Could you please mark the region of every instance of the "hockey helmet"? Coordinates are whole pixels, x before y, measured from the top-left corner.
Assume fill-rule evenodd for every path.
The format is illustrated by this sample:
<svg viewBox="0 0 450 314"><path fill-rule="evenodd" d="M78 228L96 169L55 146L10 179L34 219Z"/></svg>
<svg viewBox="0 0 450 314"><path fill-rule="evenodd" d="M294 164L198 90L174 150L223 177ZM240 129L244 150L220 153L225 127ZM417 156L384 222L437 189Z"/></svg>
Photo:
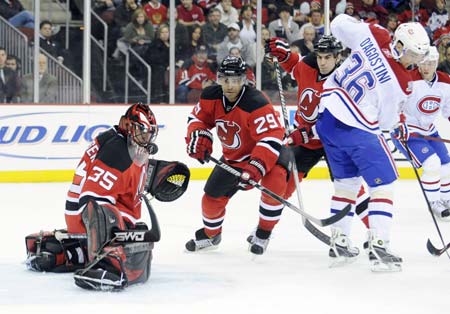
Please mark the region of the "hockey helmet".
<svg viewBox="0 0 450 314"><path fill-rule="evenodd" d="M343 49L342 45L334 36L330 35L323 35L314 45L314 52L317 53L331 53L335 55L339 54Z"/></svg>
<svg viewBox="0 0 450 314"><path fill-rule="evenodd" d="M428 53L424 59L423 59L421 63L430 62L436 62L436 64L439 60L439 53L436 47L431 45Z"/></svg>
<svg viewBox="0 0 450 314"><path fill-rule="evenodd" d="M245 77L246 71L246 64L241 57L232 56L228 55L230 56L225 57L221 63L218 70L217 79L219 84L222 85L226 81L228 81L232 79L235 83L244 84L246 76Z"/></svg>
<svg viewBox="0 0 450 314"><path fill-rule="evenodd" d="M130 155L134 161L136 156L144 153L148 156L150 154L155 154L157 151L157 147L154 143L158 133L158 127L155 116L149 106L139 102L129 107L125 114L121 118L119 124L119 130L123 135L127 137L127 141L129 148Z"/></svg>
<svg viewBox="0 0 450 314"><path fill-rule="evenodd" d="M395 59L399 59L405 55L409 55L412 59L412 63L417 63L423 60L423 59L428 53L430 45L430 40L425 30L421 24L417 22L407 22L399 25L396 30L393 37L393 41L391 44L391 53ZM399 43L403 46L401 52L397 46Z"/></svg>

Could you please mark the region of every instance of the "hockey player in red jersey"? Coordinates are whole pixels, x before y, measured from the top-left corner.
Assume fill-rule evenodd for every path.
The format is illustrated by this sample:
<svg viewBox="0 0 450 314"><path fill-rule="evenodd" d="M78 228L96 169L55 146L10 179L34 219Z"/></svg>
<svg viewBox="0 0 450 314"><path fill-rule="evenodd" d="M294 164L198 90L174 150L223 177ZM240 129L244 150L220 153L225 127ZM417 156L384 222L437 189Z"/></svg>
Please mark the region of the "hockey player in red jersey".
<svg viewBox="0 0 450 314"><path fill-rule="evenodd" d="M131 106L121 118L119 124L97 136L85 152L79 163L67 195L65 214L67 229L33 234L26 237L26 243L28 255L27 264L28 268L35 271L44 271L61 272L75 271L75 283L82 288L97 290L119 290L131 284L146 282L149 277L154 242L159 241L160 233L155 213L142 193L148 192L160 199L174 193L179 196L186 190L187 180L180 189L166 181L166 177L179 165L153 159L149 160L150 155L157 153L157 147L154 142L157 136L158 128L155 117L148 105L138 103ZM152 224L151 231L144 222L138 222L141 216L141 199L146 201ZM187 167L184 173L188 177Z"/></svg>
<svg viewBox="0 0 450 314"><path fill-rule="evenodd" d="M221 143L223 156L221 160L229 165L242 171L242 176L237 178L216 165L206 183L202 203L203 227L195 233L195 238L186 243L186 250L191 251L214 248L220 243L226 206L231 197L240 189L250 189L251 185L246 184L250 179L260 183L282 197L286 191L288 176L288 159L282 142L284 130L270 101L259 91L245 84L246 64L240 57L228 56L222 62L218 71L218 84L205 88L199 101L189 116L186 141L188 154L202 163L208 161L208 156L212 154L213 135L209 130L216 128L217 135ZM248 238L251 253L260 255L265 252L271 233L281 216L283 205L262 193L259 209L259 222L255 233Z"/></svg>

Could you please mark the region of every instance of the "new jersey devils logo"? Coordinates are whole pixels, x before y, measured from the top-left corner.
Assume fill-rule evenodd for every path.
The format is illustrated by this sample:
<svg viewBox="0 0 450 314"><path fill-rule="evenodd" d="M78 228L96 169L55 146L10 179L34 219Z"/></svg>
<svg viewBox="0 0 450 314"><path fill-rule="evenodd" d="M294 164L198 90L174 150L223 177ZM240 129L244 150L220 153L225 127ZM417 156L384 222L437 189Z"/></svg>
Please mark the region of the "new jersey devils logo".
<svg viewBox="0 0 450 314"><path fill-rule="evenodd" d="M241 144L241 140L239 135L240 129L239 125L233 121L216 120L216 126L217 134L224 147L231 149L238 149Z"/></svg>
<svg viewBox="0 0 450 314"><path fill-rule="evenodd" d="M421 99L420 99L417 105L417 109L422 113L426 115L430 115L436 112L440 109L440 101L441 101L440 97L432 96L427 96Z"/></svg>
<svg viewBox="0 0 450 314"><path fill-rule="evenodd" d="M305 121L309 123L313 123L317 120L318 114L318 106L320 99L320 95L315 89L307 88L301 93L299 101L299 106L300 110L299 114L301 118Z"/></svg>

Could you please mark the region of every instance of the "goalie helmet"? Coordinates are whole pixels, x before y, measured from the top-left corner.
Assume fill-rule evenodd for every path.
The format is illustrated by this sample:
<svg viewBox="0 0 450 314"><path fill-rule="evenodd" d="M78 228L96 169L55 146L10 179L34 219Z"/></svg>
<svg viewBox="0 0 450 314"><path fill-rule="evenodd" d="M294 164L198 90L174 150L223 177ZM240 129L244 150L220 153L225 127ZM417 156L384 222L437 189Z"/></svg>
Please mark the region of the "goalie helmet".
<svg viewBox="0 0 450 314"><path fill-rule="evenodd" d="M336 55L339 53L343 50L343 46L342 45L334 36L330 35L323 35L314 45L314 52L317 53L333 53L331 54Z"/></svg>
<svg viewBox="0 0 450 314"><path fill-rule="evenodd" d="M428 36L425 30L421 24L417 22L407 22L399 25L394 34L393 41L391 45L391 51L395 59L399 59L408 51L419 58L423 58L428 52L430 45L430 41ZM398 51L397 44L399 43L403 45L402 51ZM421 59L418 59L417 62L421 62Z"/></svg>
<svg viewBox="0 0 450 314"><path fill-rule="evenodd" d="M121 118L119 124L119 131L127 138L127 142L130 155L131 158L139 163L144 162L148 159L148 155L157 153L157 147L154 143L158 133L158 127L155 116L149 106L139 102L129 107L125 114Z"/></svg>

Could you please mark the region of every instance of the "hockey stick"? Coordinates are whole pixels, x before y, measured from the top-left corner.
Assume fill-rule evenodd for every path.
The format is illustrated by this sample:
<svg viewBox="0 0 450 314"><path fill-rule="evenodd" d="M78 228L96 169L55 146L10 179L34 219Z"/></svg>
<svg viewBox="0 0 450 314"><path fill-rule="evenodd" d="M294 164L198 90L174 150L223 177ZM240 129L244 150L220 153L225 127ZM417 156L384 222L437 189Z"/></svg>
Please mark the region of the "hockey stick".
<svg viewBox="0 0 450 314"><path fill-rule="evenodd" d="M427 136L416 133L413 133L409 136L411 137L422 138L426 140L429 140L439 142L450 143L450 140L446 139L445 139L438 137Z"/></svg>
<svg viewBox="0 0 450 314"><path fill-rule="evenodd" d="M446 245L436 219L431 208L431 206L422 183L418 172L413 162L412 154L406 141L402 141L405 148L407 152L408 156L416 177L418 181L427 205L428 210L432 217L435 226L443 247L442 249L438 249L432 244L430 239L428 239L427 244L427 248L430 253L435 256L440 256L445 252L450 260L450 255L447 250L450 248L450 243Z"/></svg>
<svg viewBox="0 0 450 314"><path fill-rule="evenodd" d="M278 58L274 57L273 60L275 67L276 74L281 106L283 117L285 129L285 136L288 137L290 132L291 128L289 121L285 100L282 85L280 68ZM330 244L330 237L326 234L322 232L318 229L309 221L302 215L302 220L303 224L308 231L314 236L324 243L328 245ZM295 155L292 161L292 174L294 178L299 207L303 210L304 208L300 187L300 183L298 177L298 171L296 163Z"/></svg>
<svg viewBox="0 0 450 314"><path fill-rule="evenodd" d="M288 207L294 211L310 220L316 224L323 227L334 223L338 221L347 215L347 213L351 210L351 206L347 205L342 211L337 214L327 218L323 219L319 219L314 217L307 213L302 209L300 209L293 204L282 198L282 197L254 181L249 179L248 183L259 190L268 195L279 202ZM228 172L237 177L241 177L241 172L230 166L222 161L218 160L211 156L209 156L209 160L211 161L221 168Z"/></svg>

